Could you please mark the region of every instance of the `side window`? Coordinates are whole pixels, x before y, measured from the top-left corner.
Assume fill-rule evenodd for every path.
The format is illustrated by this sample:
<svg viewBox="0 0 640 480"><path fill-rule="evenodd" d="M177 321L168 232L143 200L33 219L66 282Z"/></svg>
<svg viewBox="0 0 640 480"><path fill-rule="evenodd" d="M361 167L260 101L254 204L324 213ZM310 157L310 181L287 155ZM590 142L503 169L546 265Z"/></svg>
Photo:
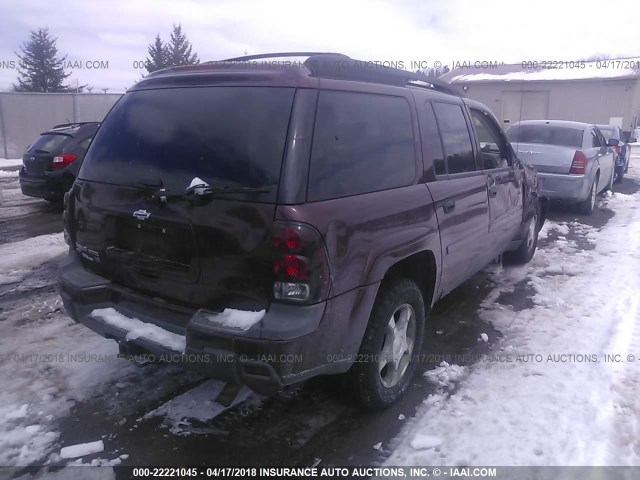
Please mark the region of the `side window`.
<svg viewBox="0 0 640 480"><path fill-rule="evenodd" d="M480 153L483 169L490 169L501 168L509 166L508 146L506 145L493 121L481 110L471 109L471 116L480 146Z"/></svg>
<svg viewBox="0 0 640 480"><path fill-rule="evenodd" d="M412 120L408 102L400 97L346 92L322 91L319 96L310 163L308 198L310 202L395 188L408 185L414 181L416 173L415 151Z"/></svg>
<svg viewBox="0 0 640 480"><path fill-rule="evenodd" d="M447 173L451 174L474 171L475 167L472 145L466 121L461 106L453 104L434 102L433 105L443 143Z"/></svg>
<svg viewBox="0 0 640 480"><path fill-rule="evenodd" d="M423 143L423 155L426 161L425 166L432 162L434 166L436 175L442 175L446 174L446 168L442 144L436 120L431 103L425 100L424 108L420 116L420 125Z"/></svg>

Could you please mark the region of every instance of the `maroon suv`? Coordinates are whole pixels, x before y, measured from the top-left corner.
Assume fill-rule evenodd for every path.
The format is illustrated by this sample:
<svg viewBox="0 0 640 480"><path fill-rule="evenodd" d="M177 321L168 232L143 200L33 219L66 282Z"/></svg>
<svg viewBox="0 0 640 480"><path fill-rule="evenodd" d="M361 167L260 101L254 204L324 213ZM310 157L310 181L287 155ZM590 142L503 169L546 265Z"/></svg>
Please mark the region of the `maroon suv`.
<svg viewBox="0 0 640 480"><path fill-rule="evenodd" d="M358 398L368 407L387 407L404 393L415 371L427 314L435 302L501 254L506 261L527 262L534 254L545 205L537 196L536 172L518 160L498 123L485 106L463 98L448 85L408 72L362 63L340 54L307 54L304 63L263 61L262 56L164 70L150 75L131 88L108 114L91 145L74 186L65 201L65 232L71 251L59 270L59 285L67 312L76 320L120 344L122 351L182 364L227 381L230 389L243 384L265 394L320 374L347 374Z"/></svg>

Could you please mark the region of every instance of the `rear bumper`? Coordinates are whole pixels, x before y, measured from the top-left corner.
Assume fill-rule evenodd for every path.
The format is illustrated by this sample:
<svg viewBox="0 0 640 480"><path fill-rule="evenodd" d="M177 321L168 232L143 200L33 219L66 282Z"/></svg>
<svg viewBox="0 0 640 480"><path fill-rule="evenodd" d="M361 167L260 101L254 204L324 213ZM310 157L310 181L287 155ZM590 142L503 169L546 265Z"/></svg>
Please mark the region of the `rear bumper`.
<svg viewBox="0 0 640 480"><path fill-rule="evenodd" d="M247 330L232 329L212 322L210 318L217 314L203 309L189 309L138 293L120 286L85 269L73 250L61 265L58 272L59 290L67 312L74 320L83 324L102 336L117 341L124 352L151 355L150 359L174 363L224 381L244 385L263 393L272 393L282 386L302 381L317 375L342 373L348 370L358 350L370 312L362 305L371 305L377 291L377 284L352 291L330 300L310 306L272 304L262 319ZM95 314L94 310L112 308L122 315L162 328L182 341L184 349L166 346L147 337L131 335L129 330L121 328Z"/></svg>
<svg viewBox="0 0 640 480"><path fill-rule="evenodd" d="M539 196L553 199L559 199L575 201L582 201L587 198L594 178L589 175L552 174L548 173L538 173L539 183Z"/></svg>
<svg viewBox="0 0 640 480"><path fill-rule="evenodd" d="M52 200L62 199L64 194L71 186L70 182L65 179L61 172L52 172L46 175L40 176L30 176L25 173L24 169L19 170L19 179L21 190L24 195Z"/></svg>

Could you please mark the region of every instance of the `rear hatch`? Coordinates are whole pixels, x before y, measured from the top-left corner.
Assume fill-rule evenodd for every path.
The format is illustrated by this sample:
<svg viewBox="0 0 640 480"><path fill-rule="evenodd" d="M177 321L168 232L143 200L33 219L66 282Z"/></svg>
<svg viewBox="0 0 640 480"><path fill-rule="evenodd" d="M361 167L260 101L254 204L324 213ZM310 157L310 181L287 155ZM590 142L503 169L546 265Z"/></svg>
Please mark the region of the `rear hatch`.
<svg viewBox="0 0 640 480"><path fill-rule="evenodd" d="M68 134L60 133L44 133L31 145L23 156L23 162L26 174L30 176L44 176L45 172L53 170L53 157L61 152L65 143L74 138Z"/></svg>
<svg viewBox="0 0 640 480"><path fill-rule="evenodd" d="M219 308L261 309L268 305L273 283L272 267L265 255L275 211L278 187L294 93L292 88L222 86L139 90L127 93L107 116L87 153L74 190L74 231L77 249L86 267L124 286L178 303ZM211 186L207 188L188 189L198 185Z"/></svg>
<svg viewBox="0 0 640 480"><path fill-rule="evenodd" d="M519 158L535 167L538 172L546 173L569 174L575 153L582 147L584 131L580 129L541 124L533 125L515 125L506 133Z"/></svg>

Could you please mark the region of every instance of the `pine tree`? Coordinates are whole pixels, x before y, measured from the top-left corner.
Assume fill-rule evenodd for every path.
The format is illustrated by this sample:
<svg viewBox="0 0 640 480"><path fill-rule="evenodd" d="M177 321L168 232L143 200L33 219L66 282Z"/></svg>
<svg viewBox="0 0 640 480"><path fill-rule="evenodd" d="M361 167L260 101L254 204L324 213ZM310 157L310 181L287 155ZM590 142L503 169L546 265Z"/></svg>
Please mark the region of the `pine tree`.
<svg viewBox="0 0 640 480"><path fill-rule="evenodd" d="M192 47L186 36L182 31L181 25L179 24L173 26L173 30L169 44L167 48L168 52L168 65L173 66L188 65L199 64L198 54L192 53Z"/></svg>
<svg viewBox="0 0 640 480"><path fill-rule="evenodd" d="M148 48L149 57L147 59L145 65L146 70L150 73L168 67L168 49L157 33L154 43L150 44Z"/></svg>
<svg viewBox="0 0 640 480"><path fill-rule="evenodd" d="M18 85L13 85L14 91L29 92L69 92L76 89L63 84L64 80L71 75L64 72L64 63L66 56L58 57L58 51L56 47L57 38L51 38L47 27L30 32L29 41L25 42L20 48L22 55L16 53L20 60L18 71Z"/></svg>

